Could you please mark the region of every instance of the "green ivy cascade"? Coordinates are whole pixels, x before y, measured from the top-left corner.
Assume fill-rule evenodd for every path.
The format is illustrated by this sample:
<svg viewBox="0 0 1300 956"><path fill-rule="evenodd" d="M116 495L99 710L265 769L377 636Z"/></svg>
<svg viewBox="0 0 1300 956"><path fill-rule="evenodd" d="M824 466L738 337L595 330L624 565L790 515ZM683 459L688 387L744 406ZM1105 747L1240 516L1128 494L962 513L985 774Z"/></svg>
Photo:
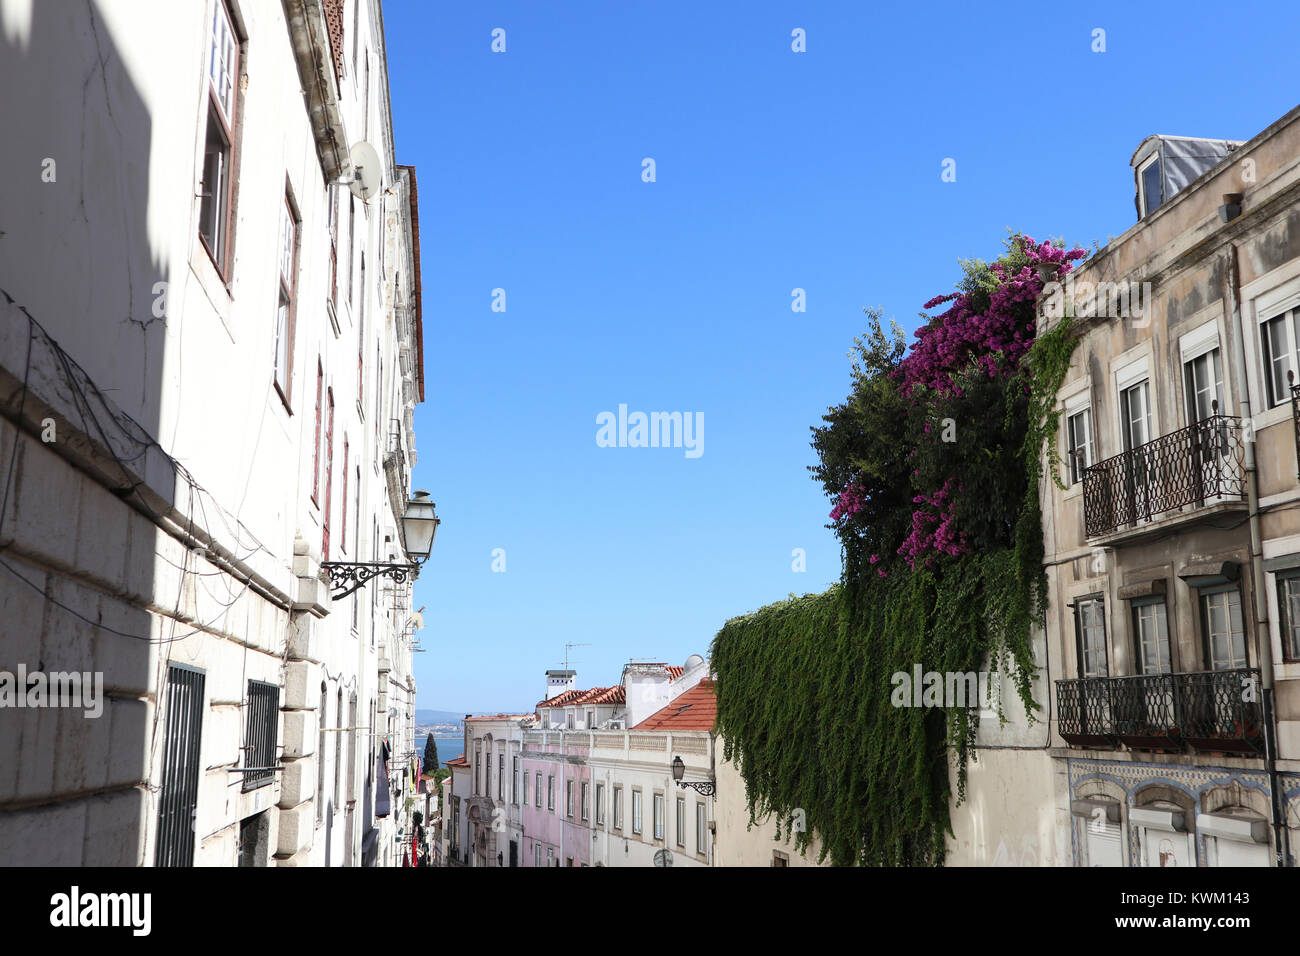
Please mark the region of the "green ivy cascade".
<svg viewBox="0 0 1300 956"><path fill-rule="evenodd" d="M883 575L861 550L846 542L843 581L821 594L794 597L726 622L711 648L718 700L717 732L724 738L724 757L736 763L745 782L751 823L772 814L779 832L793 833L797 850L806 851L814 832L821 840L821 857L837 865L942 865L952 796L950 767L955 765L959 804L965 797L967 759L972 759L978 716L966 708L894 707L891 677L920 663L930 672L1006 671L1033 720L1031 633L1047 611L1039 485L1044 471L1060 484L1054 440L1060 417L1054 405L1077 339L1068 317L1037 338L1007 388L1024 388L1022 439L1016 458L1025 471L1025 491L1009 546L966 554L931 567ZM1008 402L1006 427L1012 432L1012 405ZM793 826L801 809L804 828Z"/></svg>

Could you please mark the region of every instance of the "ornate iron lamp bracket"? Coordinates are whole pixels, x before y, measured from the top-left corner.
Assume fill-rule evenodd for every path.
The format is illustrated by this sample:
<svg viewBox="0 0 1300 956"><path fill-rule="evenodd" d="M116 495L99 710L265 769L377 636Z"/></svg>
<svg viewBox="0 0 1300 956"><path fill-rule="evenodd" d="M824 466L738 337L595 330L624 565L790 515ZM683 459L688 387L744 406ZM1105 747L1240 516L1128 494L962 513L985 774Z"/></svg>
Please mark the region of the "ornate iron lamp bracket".
<svg viewBox="0 0 1300 956"><path fill-rule="evenodd" d="M704 796L713 796L716 792L715 781L677 781L678 788L689 788Z"/></svg>
<svg viewBox="0 0 1300 956"><path fill-rule="evenodd" d="M348 596L376 577L387 577L398 583L405 583L408 577L415 578L418 574L418 564L413 564L325 562L320 566L329 576L331 588L331 599L336 600Z"/></svg>

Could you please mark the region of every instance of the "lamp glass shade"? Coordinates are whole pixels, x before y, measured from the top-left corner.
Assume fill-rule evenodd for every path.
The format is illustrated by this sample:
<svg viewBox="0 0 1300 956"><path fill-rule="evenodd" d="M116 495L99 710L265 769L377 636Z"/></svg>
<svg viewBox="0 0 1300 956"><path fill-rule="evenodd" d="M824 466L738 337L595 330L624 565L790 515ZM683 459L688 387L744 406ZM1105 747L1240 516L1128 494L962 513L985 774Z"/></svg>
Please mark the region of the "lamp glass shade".
<svg viewBox="0 0 1300 956"><path fill-rule="evenodd" d="M439 520L436 515L434 503L430 500L427 492L418 491L410 501L403 517L403 531L406 550L410 559L415 560L427 559L430 553Z"/></svg>
<svg viewBox="0 0 1300 956"><path fill-rule="evenodd" d="M672 773L674 781L680 782L683 778L685 769L684 764L680 756L675 756L672 765Z"/></svg>

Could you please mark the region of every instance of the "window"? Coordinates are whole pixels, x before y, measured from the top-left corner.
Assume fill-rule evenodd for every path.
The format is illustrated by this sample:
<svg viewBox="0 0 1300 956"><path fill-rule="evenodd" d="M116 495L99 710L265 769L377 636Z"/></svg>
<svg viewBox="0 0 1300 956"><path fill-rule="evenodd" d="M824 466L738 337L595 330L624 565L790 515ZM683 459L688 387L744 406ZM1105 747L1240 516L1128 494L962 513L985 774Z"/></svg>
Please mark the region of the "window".
<svg viewBox="0 0 1300 956"><path fill-rule="evenodd" d="M245 792L273 783L275 766L278 735L279 691L278 685L249 680L245 735L244 758L246 768L258 768L244 772L242 788Z"/></svg>
<svg viewBox="0 0 1300 956"><path fill-rule="evenodd" d="M655 840L661 840L664 838L664 795L661 793L656 793L653 798L655 833Z"/></svg>
<svg viewBox="0 0 1300 956"><path fill-rule="evenodd" d="M1144 380L1121 391L1120 403L1125 451L1130 451L1152 440L1152 423L1149 396L1149 381Z"/></svg>
<svg viewBox="0 0 1300 956"><path fill-rule="evenodd" d="M548 775L547 780L547 809L554 813L555 805L555 780L554 775Z"/></svg>
<svg viewBox="0 0 1300 956"><path fill-rule="evenodd" d="M1278 592L1279 616L1285 658L1300 659L1300 569L1278 574L1277 586Z"/></svg>
<svg viewBox="0 0 1300 956"><path fill-rule="evenodd" d="M773 858L771 863L771 867L778 867L789 868L789 856L785 852L773 850Z"/></svg>
<svg viewBox="0 0 1300 956"><path fill-rule="evenodd" d="M327 420L326 443L325 480L325 497L322 518L322 528L323 560L328 561L330 554L330 524L332 489L332 474L334 419L334 402L331 387L327 391Z"/></svg>
<svg viewBox="0 0 1300 956"><path fill-rule="evenodd" d="M344 450L342 474L342 504L340 516L341 520L340 551L343 555L347 553L347 522L348 482L349 442L345 433L344 440Z"/></svg>
<svg viewBox="0 0 1300 956"><path fill-rule="evenodd" d="M1207 654L1212 670L1230 670L1248 667L1239 589L1234 587L1215 591L1203 591L1201 595L1202 617Z"/></svg>
<svg viewBox="0 0 1300 956"><path fill-rule="evenodd" d="M1170 673L1172 669L1170 645L1168 636L1166 606L1163 597L1133 602L1133 612L1141 673L1145 675Z"/></svg>
<svg viewBox="0 0 1300 956"><path fill-rule="evenodd" d="M686 822L686 802L684 797L680 796L676 798L676 842L679 847L686 847L686 834L685 830Z"/></svg>
<svg viewBox="0 0 1300 956"><path fill-rule="evenodd" d="M348 254L349 258L348 267L347 302L350 310L353 300L353 290L355 283L354 265L355 261L355 202L350 190L345 199L348 205L349 220L348 241Z"/></svg>
<svg viewBox="0 0 1300 956"><path fill-rule="evenodd" d="M327 686L322 680L319 707L317 714L318 724L318 747L316 753L317 770L316 805L316 822L318 826L323 820L324 802L326 734L327 704Z"/></svg>
<svg viewBox="0 0 1300 956"><path fill-rule="evenodd" d="M1084 470L1094 463L1090 408L1086 407L1069 415L1067 421L1068 463L1071 486L1082 483Z"/></svg>
<svg viewBox="0 0 1300 956"><path fill-rule="evenodd" d="M597 782L595 791L596 795L596 824L603 827L605 820L604 797L604 784Z"/></svg>
<svg viewBox="0 0 1300 956"><path fill-rule="evenodd" d="M1079 676L1083 678L1106 677L1108 672L1103 600L1094 598L1077 601L1075 607L1076 636L1079 667Z"/></svg>
<svg viewBox="0 0 1300 956"><path fill-rule="evenodd" d="M298 223L290 197L286 195L282 215L279 266L278 299L276 315L274 360L274 381L283 401L288 405L290 392L295 309L294 308Z"/></svg>
<svg viewBox="0 0 1300 956"><path fill-rule="evenodd" d="M589 730L594 729L595 725L594 716L594 711L588 709L585 713L585 727Z"/></svg>
<svg viewBox="0 0 1300 956"><path fill-rule="evenodd" d="M638 789L633 789L632 794L632 833L637 834L642 834L642 792Z"/></svg>
<svg viewBox="0 0 1300 956"><path fill-rule="evenodd" d="M566 816L571 820L574 815L574 783L571 779L566 782Z"/></svg>
<svg viewBox="0 0 1300 956"><path fill-rule="evenodd" d="M338 216L339 202L338 185L331 184L327 191L329 233L330 245L330 304L336 326L335 331L337 335L338 267Z"/></svg>
<svg viewBox="0 0 1300 956"><path fill-rule="evenodd" d="M1219 348L1214 348L1186 362L1184 366L1184 376L1188 423L1193 424L1224 412L1222 375Z"/></svg>
<svg viewBox="0 0 1300 956"><path fill-rule="evenodd" d="M589 821L589 782L582 782L581 787L581 821Z"/></svg>
<svg viewBox="0 0 1300 956"><path fill-rule="evenodd" d="M365 323L367 292L365 255L362 251L360 258L360 270L361 276L358 327L359 346L358 353L358 386L357 393L359 406L364 407L364 357L366 341L365 334Z"/></svg>
<svg viewBox="0 0 1300 956"><path fill-rule="evenodd" d="M232 15L224 0L214 0L212 21L208 39L207 74L208 101L203 165L199 193L201 198L199 222L200 238L223 279L229 279L230 242L229 235L232 223L234 149L237 101L236 79L240 68L239 42Z"/></svg>
<svg viewBox="0 0 1300 956"><path fill-rule="evenodd" d="M334 786L334 806L339 807L341 803L341 791L340 786L341 782L342 756L342 733L344 712L343 707L343 691L341 686L337 692L335 739L334 745L335 757L334 767L335 771Z"/></svg>
<svg viewBox="0 0 1300 956"><path fill-rule="evenodd" d="M520 759L517 755L512 758L512 801L517 805L521 803L520 774Z"/></svg>
<svg viewBox="0 0 1300 956"><path fill-rule="evenodd" d="M534 858L534 865L538 868L542 867L542 848L540 844L535 843L534 846L535 851Z"/></svg>
<svg viewBox="0 0 1300 956"><path fill-rule="evenodd" d="M1290 383L1287 375L1296 371L1295 357L1300 336L1297 332L1297 326L1300 322L1300 309L1294 309L1264 321L1260 325L1261 349L1268 404L1272 408L1290 399Z"/></svg>
<svg viewBox="0 0 1300 956"><path fill-rule="evenodd" d="M1144 217L1157 209L1163 203L1163 196L1161 170L1161 165L1158 152L1143 163L1138 170L1141 207L1141 216Z"/></svg>
<svg viewBox="0 0 1300 956"><path fill-rule="evenodd" d="M697 853L702 854L706 854L708 845L707 838L707 825L705 803L697 801L695 806L696 812L697 848Z"/></svg>
<svg viewBox="0 0 1300 956"><path fill-rule="evenodd" d="M505 759L504 754L498 754L498 800L504 800L504 779Z"/></svg>
<svg viewBox="0 0 1300 956"><path fill-rule="evenodd" d="M155 866L193 866L195 815L200 769L200 754L205 678L202 672L182 665L170 664L168 670L165 711L164 767L159 798L159 812L155 859Z"/></svg>
<svg viewBox="0 0 1300 956"><path fill-rule="evenodd" d="M617 785L613 787L613 825L614 829L621 830L623 827L623 812L622 787Z"/></svg>
<svg viewBox="0 0 1300 956"><path fill-rule="evenodd" d="M575 716L573 711L566 711L566 725L567 729L575 729Z"/></svg>
<svg viewBox="0 0 1300 956"><path fill-rule="evenodd" d="M355 512L354 531L356 542L357 559L361 560L361 544L360 495L361 479L359 464L354 469L355 474L354 489ZM351 627L354 637L359 633L359 600L352 600L352 616Z"/></svg>
<svg viewBox="0 0 1300 956"><path fill-rule="evenodd" d="M542 773L538 770L535 775L535 785L534 789L535 793L535 808L541 808L542 792Z"/></svg>
<svg viewBox="0 0 1300 956"><path fill-rule="evenodd" d="M481 762L480 755L477 751L474 756L474 790L476 795L481 794L481 788L480 784L481 774Z"/></svg>
<svg viewBox="0 0 1300 956"><path fill-rule="evenodd" d="M323 367L318 357L318 373L315 408L315 422L313 468L312 503L319 505L320 448L322 424L323 371Z"/></svg>

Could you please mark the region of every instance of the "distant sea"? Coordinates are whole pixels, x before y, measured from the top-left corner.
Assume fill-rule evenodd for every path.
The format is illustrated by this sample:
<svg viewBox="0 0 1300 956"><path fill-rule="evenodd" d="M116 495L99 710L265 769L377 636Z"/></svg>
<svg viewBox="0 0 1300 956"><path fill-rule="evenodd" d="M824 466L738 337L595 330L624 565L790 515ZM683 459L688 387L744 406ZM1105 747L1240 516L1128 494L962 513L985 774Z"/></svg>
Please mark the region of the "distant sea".
<svg viewBox="0 0 1300 956"><path fill-rule="evenodd" d="M434 737L440 766L462 754L464 750L464 740L462 735L451 737ZM416 743L416 749L418 754L423 757L426 737L421 736Z"/></svg>

